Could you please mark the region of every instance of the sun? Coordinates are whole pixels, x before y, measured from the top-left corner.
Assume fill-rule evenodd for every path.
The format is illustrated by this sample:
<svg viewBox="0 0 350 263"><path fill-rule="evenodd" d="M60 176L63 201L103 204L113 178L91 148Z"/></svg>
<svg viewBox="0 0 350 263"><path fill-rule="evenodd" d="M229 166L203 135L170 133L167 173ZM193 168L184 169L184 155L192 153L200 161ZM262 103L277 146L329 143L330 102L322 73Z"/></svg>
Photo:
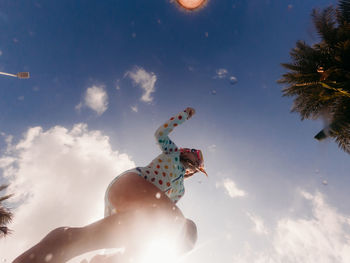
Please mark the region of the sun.
<svg viewBox="0 0 350 263"><path fill-rule="evenodd" d="M204 6L207 2L207 0L176 0L177 3L183 8L187 10L192 11L196 10Z"/></svg>

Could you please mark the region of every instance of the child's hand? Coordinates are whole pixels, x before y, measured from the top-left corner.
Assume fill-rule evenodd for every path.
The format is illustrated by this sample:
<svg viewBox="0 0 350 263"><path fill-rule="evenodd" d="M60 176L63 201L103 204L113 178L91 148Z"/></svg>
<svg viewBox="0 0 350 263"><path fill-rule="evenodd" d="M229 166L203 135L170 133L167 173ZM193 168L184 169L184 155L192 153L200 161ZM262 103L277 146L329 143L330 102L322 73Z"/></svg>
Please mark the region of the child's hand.
<svg viewBox="0 0 350 263"><path fill-rule="evenodd" d="M185 111L188 115L188 118L186 119L190 119L195 113L195 109L191 108L192 107L187 107Z"/></svg>

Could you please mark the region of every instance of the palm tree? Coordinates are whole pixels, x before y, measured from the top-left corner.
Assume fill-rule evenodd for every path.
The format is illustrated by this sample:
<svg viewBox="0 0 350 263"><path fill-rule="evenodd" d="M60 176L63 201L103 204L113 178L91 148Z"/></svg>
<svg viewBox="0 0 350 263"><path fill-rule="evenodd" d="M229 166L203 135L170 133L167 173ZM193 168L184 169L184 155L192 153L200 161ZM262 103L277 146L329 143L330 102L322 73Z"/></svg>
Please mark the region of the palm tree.
<svg viewBox="0 0 350 263"><path fill-rule="evenodd" d="M10 230L5 226L9 223L10 223L13 217L13 214L6 208L2 205L2 202L6 200L12 196L13 195L6 195L2 197L0 197L0 237L3 236L4 236L10 232ZM8 185L0 185L0 192L8 187Z"/></svg>
<svg viewBox="0 0 350 263"><path fill-rule="evenodd" d="M298 41L290 53L292 59L292 63L283 63L282 66L288 70L278 82L288 85L282 91L284 96L290 96L295 97L292 112L298 112L302 120L323 118L327 120L328 125L315 136L316 140L321 140L331 136L345 152L350 153L350 0L340 0L337 7L331 6L322 10L313 10L312 14L313 22L321 41L311 46L307 45L304 41Z"/></svg>

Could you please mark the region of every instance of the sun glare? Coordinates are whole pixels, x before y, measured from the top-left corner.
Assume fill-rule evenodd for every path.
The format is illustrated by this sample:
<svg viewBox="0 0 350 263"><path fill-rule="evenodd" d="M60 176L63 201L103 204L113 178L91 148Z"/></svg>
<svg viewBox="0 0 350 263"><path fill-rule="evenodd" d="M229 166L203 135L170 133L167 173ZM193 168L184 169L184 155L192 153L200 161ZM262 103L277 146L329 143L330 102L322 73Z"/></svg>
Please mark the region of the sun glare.
<svg viewBox="0 0 350 263"><path fill-rule="evenodd" d="M160 216L157 221L152 223L158 227L152 229L150 233L141 236L137 236L137 242L141 242L142 246L142 250L134 255L138 263L174 263L179 261L181 254L180 252L181 248L180 240L182 240L183 230L182 226L175 222L169 222L169 220ZM149 224L146 222L142 222L146 225L141 224L137 226L141 228L140 233L145 229L149 228Z"/></svg>
<svg viewBox="0 0 350 263"><path fill-rule="evenodd" d="M175 263L178 256L177 249L175 242L172 242L171 239L163 238L157 238L159 239L154 239L145 246L145 250L141 258L141 263L165 263L163 262L171 263Z"/></svg>
<svg viewBox="0 0 350 263"><path fill-rule="evenodd" d="M193 11L202 7L206 4L207 0L176 0L177 3L182 7L187 10Z"/></svg>

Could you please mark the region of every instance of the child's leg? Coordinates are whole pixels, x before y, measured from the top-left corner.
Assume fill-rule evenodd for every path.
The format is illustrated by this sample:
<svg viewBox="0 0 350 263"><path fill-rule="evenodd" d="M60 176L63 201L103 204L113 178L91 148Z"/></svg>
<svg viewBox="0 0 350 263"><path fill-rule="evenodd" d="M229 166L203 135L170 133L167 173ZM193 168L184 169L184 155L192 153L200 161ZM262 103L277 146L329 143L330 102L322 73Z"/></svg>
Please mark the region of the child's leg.
<svg viewBox="0 0 350 263"><path fill-rule="evenodd" d="M41 241L35 246L17 258L13 263L32 263L45 262L48 258L50 263L63 263L74 257L90 251L106 248L128 247L129 251L136 247L140 247L140 236L145 240L151 237L155 229L159 229L163 225L169 226L169 228L182 229L186 221L182 213L170 199L162 193L159 193L159 189L142 178L137 175L120 178L119 182L111 187L110 201L118 210L117 214L112 215L87 226L80 228L58 228L52 231ZM187 240L192 240L196 233L195 224L186 224L188 228L184 232L183 238L184 250L193 248L187 246Z"/></svg>
<svg viewBox="0 0 350 263"><path fill-rule="evenodd" d="M152 234L152 228L138 227L144 223L149 225L153 224L153 228L157 228L158 218L153 211L130 211L128 212L122 212L105 218L85 227L79 228L69 228L61 227L52 231L42 240L36 245L15 259L14 263L40 263L44 262L57 263L62 263L67 261L74 257L90 251L107 248L133 247L135 240L138 240L140 236L146 239Z"/></svg>

